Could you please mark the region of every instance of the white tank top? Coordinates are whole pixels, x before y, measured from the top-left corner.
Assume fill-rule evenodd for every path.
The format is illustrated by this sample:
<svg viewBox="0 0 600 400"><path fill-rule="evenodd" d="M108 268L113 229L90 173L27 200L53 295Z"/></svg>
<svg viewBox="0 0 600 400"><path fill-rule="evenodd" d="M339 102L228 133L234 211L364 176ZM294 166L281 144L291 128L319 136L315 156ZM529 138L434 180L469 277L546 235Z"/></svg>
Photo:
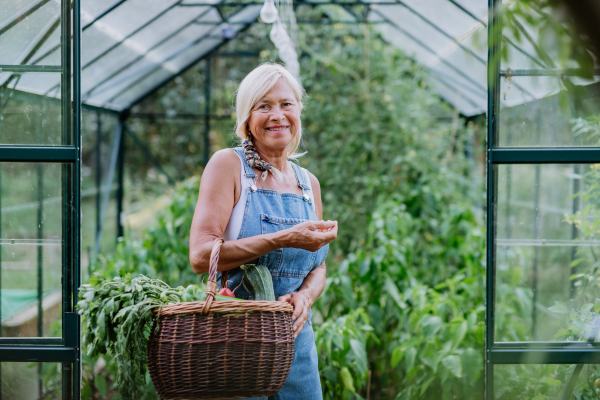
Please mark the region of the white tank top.
<svg viewBox="0 0 600 400"><path fill-rule="evenodd" d="M234 150L232 150L240 160L241 166L240 176L241 182L240 198L233 208L228 224L223 235L223 240L230 241L237 240L241 229L249 190L253 183L253 179L247 178L244 173L244 165L245 161L240 158ZM304 174L309 187L309 195L311 199L311 203L314 210L314 194L312 190L312 186L306 169L301 168L303 174Z"/></svg>

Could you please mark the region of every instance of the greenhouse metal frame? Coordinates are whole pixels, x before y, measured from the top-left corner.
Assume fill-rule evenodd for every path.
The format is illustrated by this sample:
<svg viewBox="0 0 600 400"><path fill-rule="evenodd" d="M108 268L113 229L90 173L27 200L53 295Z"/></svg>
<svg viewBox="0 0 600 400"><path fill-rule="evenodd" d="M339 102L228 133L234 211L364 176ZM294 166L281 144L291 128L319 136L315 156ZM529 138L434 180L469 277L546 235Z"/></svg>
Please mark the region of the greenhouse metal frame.
<svg viewBox="0 0 600 400"><path fill-rule="evenodd" d="M505 134L500 123L501 103L501 77L566 76L576 76L577 70L562 70L545 68L527 69L502 69L500 56L502 28L497 9L502 5L502 0L489 0L488 49L488 100L486 157L487 171L487 202L486 311L485 356L486 399L494 399L494 367L498 365L531 364L571 364L575 365L562 391L561 400L568 400L571 396L584 364L600 364L600 343L595 341L600 331L600 318L596 318L587 342L536 341L524 342L501 342L495 340L495 315L497 278L496 273L497 228L499 195L503 190L498 187L499 165L507 166L528 164L536 165L536 191L535 198L536 210L539 205L540 166L551 164L594 164L600 162L600 149L592 147L544 147L538 142L529 147L513 147L499 145L499 136ZM536 264L534 268L534 289L538 273ZM534 296L533 325L535 325L535 298ZM575 201L573 211L577 211ZM594 75L600 75L596 69Z"/></svg>
<svg viewBox="0 0 600 400"><path fill-rule="evenodd" d="M42 172L41 164L60 164L62 171L61 187L62 195L62 308L62 334L60 338L43 337L40 319L38 319L38 337L20 338L4 337L0 338L0 362L15 362L60 363L62 371L62 392L64 398L79 398L80 364L81 359L80 342L80 319L75 310L77 299L77 290L80 284L80 185L81 149L80 136L81 102L79 89L81 84L80 63L80 1L74 1L72 10L68 2L61 2L58 23L53 25L53 29L60 25L60 66L30 65L0 65L2 72L12 72L11 77L25 73L60 73L62 144L57 146L30 146L8 145L0 146L0 161L7 163L35 163ZM43 1L28 8L16 19L0 28L0 32L4 33L47 2ZM40 47L36 46L29 54L33 55ZM38 313L42 311L41 299L38 304ZM43 241L38 235L39 250ZM38 269L41 262L38 249ZM41 221L37 231L42 230ZM42 179L41 171L38 178Z"/></svg>

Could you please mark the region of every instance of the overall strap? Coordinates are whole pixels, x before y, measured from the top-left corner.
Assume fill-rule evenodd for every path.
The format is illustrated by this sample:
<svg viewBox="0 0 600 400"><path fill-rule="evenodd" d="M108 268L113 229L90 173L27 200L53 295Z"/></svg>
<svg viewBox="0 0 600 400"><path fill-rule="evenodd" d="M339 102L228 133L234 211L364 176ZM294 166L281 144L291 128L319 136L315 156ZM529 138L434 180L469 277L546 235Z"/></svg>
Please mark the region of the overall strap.
<svg viewBox="0 0 600 400"><path fill-rule="evenodd" d="M252 179L256 178L256 175L253 169L253 168L250 167L246 161L244 151L242 147L235 147L237 148L233 148L233 149L240 159L244 168L243 174L244 174L246 178L248 178Z"/></svg>
<svg viewBox="0 0 600 400"><path fill-rule="evenodd" d="M303 191L303 192L306 190L310 190L311 188L309 184L306 180L305 174L302 171L301 167L294 163L295 162L290 162L293 167L296 178L298 185Z"/></svg>
<svg viewBox="0 0 600 400"><path fill-rule="evenodd" d="M296 178L298 185L302 190L303 196L304 201L311 203L311 197L309 193L311 189L309 182L307 182L306 176L302 171L301 167L293 162L290 163L293 167Z"/></svg>

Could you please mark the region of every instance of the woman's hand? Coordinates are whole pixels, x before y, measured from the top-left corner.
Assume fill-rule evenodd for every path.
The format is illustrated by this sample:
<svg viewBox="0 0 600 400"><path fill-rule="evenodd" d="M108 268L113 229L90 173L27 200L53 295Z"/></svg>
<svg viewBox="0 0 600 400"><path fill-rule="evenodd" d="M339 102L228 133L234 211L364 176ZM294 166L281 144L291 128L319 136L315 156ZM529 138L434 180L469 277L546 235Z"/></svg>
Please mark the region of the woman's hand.
<svg viewBox="0 0 600 400"><path fill-rule="evenodd" d="M314 302L305 291L298 291L300 292L289 293L278 298L277 301L289 302L294 308L292 316L294 336L294 340L298 336L308 320L309 316L309 310Z"/></svg>
<svg viewBox="0 0 600 400"><path fill-rule="evenodd" d="M307 250L313 252L318 250L335 239L337 235L338 226L337 221L307 221L296 225L280 232L283 236L283 240L285 244L283 247L297 248Z"/></svg>

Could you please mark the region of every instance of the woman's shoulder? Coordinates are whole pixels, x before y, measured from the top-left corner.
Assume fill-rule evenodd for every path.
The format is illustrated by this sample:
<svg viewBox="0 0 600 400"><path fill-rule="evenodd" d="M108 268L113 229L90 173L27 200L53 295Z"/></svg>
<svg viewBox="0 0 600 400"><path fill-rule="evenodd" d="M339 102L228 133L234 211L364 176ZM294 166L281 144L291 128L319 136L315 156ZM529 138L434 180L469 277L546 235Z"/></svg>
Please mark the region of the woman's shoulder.
<svg viewBox="0 0 600 400"><path fill-rule="evenodd" d="M221 168L226 167L240 166L240 160L236 153L235 153L234 149L228 148L219 150L213 154L208 163L207 167L217 167Z"/></svg>
<svg viewBox="0 0 600 400"><path fill-rule="evenodd" d="M211 175L216 175L221 177L229 175L236 176L240 174L241 170L241 166L240 159L233 150L234 149L223 149L218 151L213 154L205 168L203 175L207 173Z"/></svg>
<svg viewBox="0 0 600 400"><path fill-rule="evenodd" d="M316 176L307 169L305 168L303 168L301 169L305 172L309 179L311 185L313 189L320 189L320 185L319 181Z"/></svg>

